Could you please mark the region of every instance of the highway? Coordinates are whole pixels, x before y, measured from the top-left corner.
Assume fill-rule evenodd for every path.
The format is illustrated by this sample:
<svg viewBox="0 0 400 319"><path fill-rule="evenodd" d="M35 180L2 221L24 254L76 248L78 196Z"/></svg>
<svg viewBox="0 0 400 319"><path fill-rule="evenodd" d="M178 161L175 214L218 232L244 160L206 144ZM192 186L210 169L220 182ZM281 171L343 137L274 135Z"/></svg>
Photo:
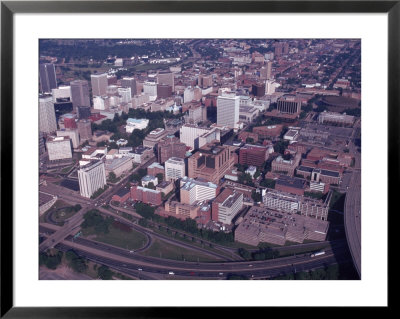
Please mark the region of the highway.
<svg viewBox="0 0 400 319"><path fill-rule="evenodd" d="M352 175L351 176L345 200L344 215L344 220L346 236L349 248L353 261L353 263L361 280L361 155L357 150L357 148L354 144L354 135L356 131L360 126L360 121L358 121L353 132L349 145L350 154L354 154L355 160L354 168L350 170Z"/></svg>
<svg viewBox="0 0 400 319"><path fill-rule="evenodd" d="M346 262L350 260L346 254L334 255L331 250L327 250L325 255L312 258L307 254L262 261L257 261L213 263L200 263L177 261L142 256L134 253L130 254L125 251L121 252L120 248L109 249L106 254L101 246L99 250L90 246L92 244L85 241L74 243L67 240L62 243L57 245L56 248L65 251L72 249L81 256L90 260L101 263L113 268L117 268L122 272L127 274L136 276L140 273L152 273L163 274L167 276L171 270L178 276L185 276L215 279L225 275L229 273L233 273L250 277L261 278L266 278L280 275L284 273L314 269L326 266L330 264L337 263Z"/></svg>
<svg viewBox="0 0 400 319"><path fill-rule="evenodd" d="M331 248L327 248L324 255L312 258L307 254L301 254L293 256L261 261L222 262L206 263L200 263L170 260L153 257L143 256L138 253L141 249L134 252L124 249L82 238L74 238L70 236L55 248L65 251L73 249L81 256L93 261L101 263L129 275L136 276L146 273L150 276L157 274L167 275L171 270L178 276L185 276L215 279L223 277L230 273L240 274L255 278L266 278L280 275L284 273L313 269L325 266L334 263L349 261L350 256L345 253L339 254L336 252L334 254ZM339 248L343 247L346 243L342 241L335 242L335 251ZM50 232L55 231L41 225L41 232L46 231ZM346 249L340 249L342 252Z"/></svg>

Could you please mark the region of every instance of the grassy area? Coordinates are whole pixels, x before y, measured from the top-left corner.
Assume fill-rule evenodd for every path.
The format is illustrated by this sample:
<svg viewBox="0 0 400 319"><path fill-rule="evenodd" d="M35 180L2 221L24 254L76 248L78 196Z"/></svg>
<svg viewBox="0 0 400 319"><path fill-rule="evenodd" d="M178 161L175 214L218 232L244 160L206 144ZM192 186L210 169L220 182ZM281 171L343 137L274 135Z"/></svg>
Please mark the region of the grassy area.
<svg viewBox="0 0 400 319"><path fill-rule="evenodd" d="M181 247L170 244L156 238L150 247L150 248L139 254L146 256L156 257L175 260L181 260L197 262L213 262L220 261L219 259L200 253Z"/></svg>
<svg viewBox="0 0 400 319"><path fill-rule="evenodd" d="M46 211L43 215L40 216L39 221L42 222L46 222L47 215L55 211L60 208L69 206L71 205L61 200L57 200L50 209Z"/></svg>
<svg viewBox="0 0 400 319"><path fill-rule="evenodd" d="M191 238L191 237L188 236L184 238L180 236L176 236L169 233L163 228L162 229L164 230L160 230L156 228L153 228L153 230L156 234L157 233L168 236L176 240L178 240L182 242L187 243L193 246L205 249L211 252L220 254L222 258L223 257L232 257L231 254L225 253L215 249L211 248L207 245L203 245L197 242L193 242Z"/></svg>
<svg viewBox="0 0 400 319"><path fill-rule="evenodd" d="M92 235L96 236L93 239L97 241L116 246L122 248L131 250L135 250L143 247L147 240L144 235L134 230L130 229L130 231L124 230L117 228L114 224L109 227L109 233L106 234L102 233L96 233L94 227L90 227L82 230L83 236L87 237Z"/></svg>
<svg viewBox="0 0 400 319"><path fill-rule="evenodd" d="M66 167L61 170L60 173L65 174L69 172L74 166L75 165L71 165L71 166Z"/></svg>

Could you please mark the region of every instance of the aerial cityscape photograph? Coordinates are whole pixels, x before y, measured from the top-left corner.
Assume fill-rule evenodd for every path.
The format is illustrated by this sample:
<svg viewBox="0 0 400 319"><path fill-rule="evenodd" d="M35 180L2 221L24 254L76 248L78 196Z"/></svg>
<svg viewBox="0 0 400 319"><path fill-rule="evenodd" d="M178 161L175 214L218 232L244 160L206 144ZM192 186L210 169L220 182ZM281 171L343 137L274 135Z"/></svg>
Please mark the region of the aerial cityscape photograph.
<svg viewBox="0 0 400 319"><path fill-rule="evenodd" d="M109 39L40 39L38 68L39 142L38 156L39 178L39 274L39 280L361 280L361 39L268 39L252 38L138 39Z"/></svg>

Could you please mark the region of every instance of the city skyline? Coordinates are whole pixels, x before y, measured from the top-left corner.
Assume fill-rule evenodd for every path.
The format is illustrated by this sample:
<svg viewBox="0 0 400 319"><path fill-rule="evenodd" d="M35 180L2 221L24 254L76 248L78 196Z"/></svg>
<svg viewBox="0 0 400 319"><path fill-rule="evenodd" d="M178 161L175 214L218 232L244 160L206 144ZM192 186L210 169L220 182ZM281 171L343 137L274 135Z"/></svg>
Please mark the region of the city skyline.
<svg viewBox="0 0 400 319"><path fill-rule="evenodd" d="M89 278L94 272L100 279L281 279L361 279L360 219L361 131L361 41L357 39L138 39L56 40L40 40L39 131L40 209L39 215L41 279L50 279L46 269L68 269L69 277ZM283 257L290 255L295 252L288 264ZM54 71L55 79L49 80Z"/></svg>

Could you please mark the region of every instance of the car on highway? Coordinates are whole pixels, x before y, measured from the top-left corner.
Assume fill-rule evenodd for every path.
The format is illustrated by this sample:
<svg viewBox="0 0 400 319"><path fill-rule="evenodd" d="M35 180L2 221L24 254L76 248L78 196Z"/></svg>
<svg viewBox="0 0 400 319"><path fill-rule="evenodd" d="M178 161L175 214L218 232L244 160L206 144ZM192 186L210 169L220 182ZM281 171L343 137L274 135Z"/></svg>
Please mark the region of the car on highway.
<svg viewBox="0 0 400 319"><path fill-rule="evenodd" d="M223 275L223 272L220 272L219 275Z"/></svg>
<svg viewBox="0 0 400 319"><path fill-rule="evenodd" d="M143 269L142 268L138 268L138 271L142 271Z"/></svg>
<svg viewBox="0 0 400 319"><path fill-rule="evenodd" d="M175 273L171 271L167 274L172 275L176 274Z"/></svg>

